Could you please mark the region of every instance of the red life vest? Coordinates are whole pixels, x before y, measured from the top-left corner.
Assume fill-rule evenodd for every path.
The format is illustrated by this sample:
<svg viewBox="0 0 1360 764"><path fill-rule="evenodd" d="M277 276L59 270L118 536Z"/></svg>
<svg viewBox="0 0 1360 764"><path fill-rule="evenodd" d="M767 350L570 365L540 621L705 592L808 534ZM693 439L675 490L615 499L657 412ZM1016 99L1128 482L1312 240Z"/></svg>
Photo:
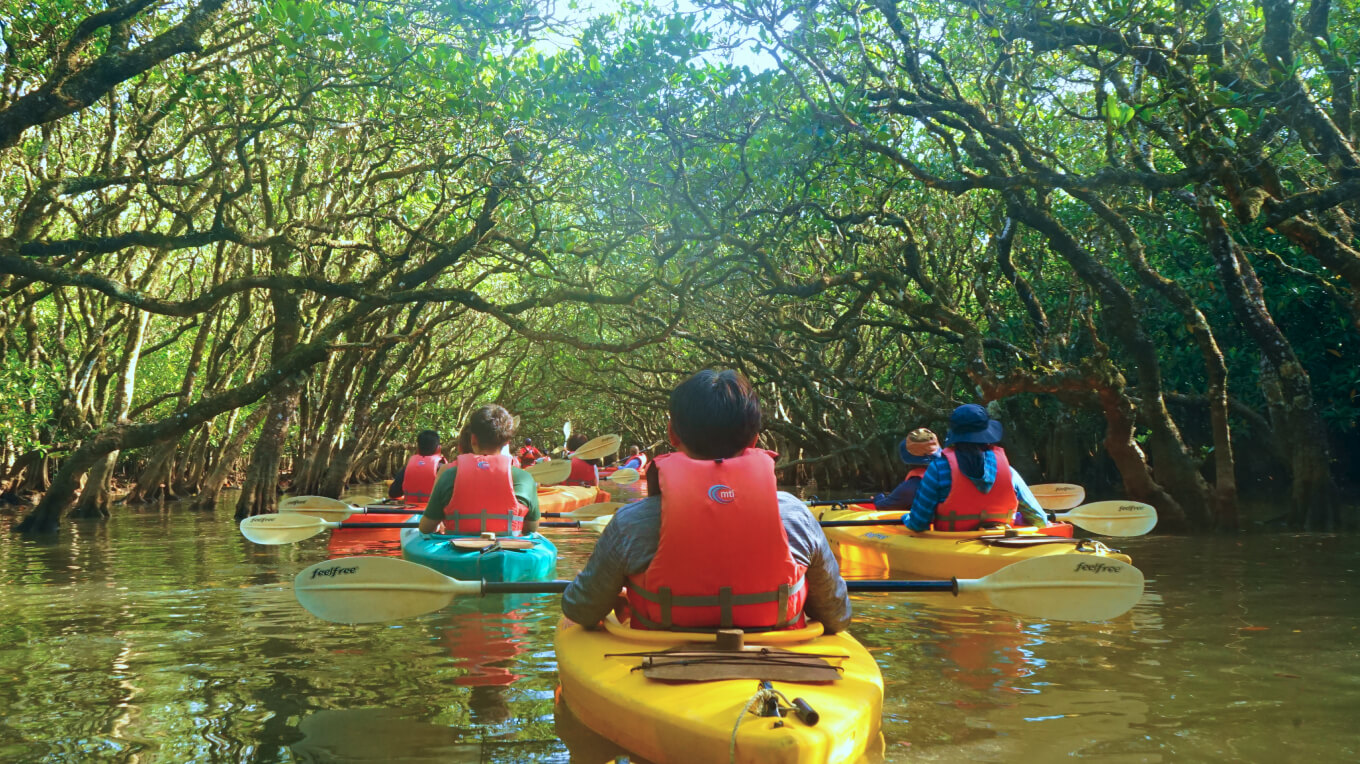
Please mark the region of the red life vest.
<svg viewBox="0 0 1360 764"><path fill-rule="evenodd" d="M598 474L594 465L581 459L571 458L571 471L563 483L567 485L582 486L597 486L599 482Z"/></svg>
<svg viewBox="0 0 1360 764"><path fill-rule="evenodd" d="M647 458L643 452L629 457L622 463L621 468L631 468L635 469L640 473L644 471L647 463Z"/></svg>
<svg viewBox="0 0 1360 764"><path fill-rule="evenodd" d="M514 493L511 472L515 459L507 454L462 454L457 457L454 485L451 497L444 510L446 532L473 535L489 531L499 534L520 533L528 509L518 501Z"/></svg>
<svg viewBox="0 0 1360 764"><path fill-rule="evenodd" d="M524 446L518 450L517 455L521 468L527 468L544 455L535 446Z"/></svg>
<svg viewBox="0 0 1360 764"><path fill-rule="evenodd" d="M439 467L443 462L442 457L438 454L427 456L417 454L410 457L407 462L402 476L402 488L404 500L407 504L426 504L429 500L432 488L435 482Z"/></svg>
<svg viewBox="0 0 1360 764"><path fill-rule="evenodd" d="M960 469L954 449L950 446L942 451L951 471L951 485L949 495L937 505L933 524L934 530L948 532L976 531L982 523L1009 524L1018 504L1014 491L1011 470L1003 448L993 447L996 460L996 479L988 492L982 493Z"/></svg>
<svg viewBox="0 0 1360 764"><path fill-rule="evenodd" d="M914 477L919 478L923 477L926 471L926 466L918 466L910 470L903 479L903 482Z"/></svg>
<svg viewBox="0 0 1360 764"><path fill-rule="evenodd" d="M657 554L643 573L629 577L628 596L632 627L702 632L726 627L753 630L800 628L804 623L802 609L806 598L805 567L793 559L779 509L773 452L749 448L733 458L717 460L694 460L678 452L658 456L654 462L662 490L661 523Z"/></svg>

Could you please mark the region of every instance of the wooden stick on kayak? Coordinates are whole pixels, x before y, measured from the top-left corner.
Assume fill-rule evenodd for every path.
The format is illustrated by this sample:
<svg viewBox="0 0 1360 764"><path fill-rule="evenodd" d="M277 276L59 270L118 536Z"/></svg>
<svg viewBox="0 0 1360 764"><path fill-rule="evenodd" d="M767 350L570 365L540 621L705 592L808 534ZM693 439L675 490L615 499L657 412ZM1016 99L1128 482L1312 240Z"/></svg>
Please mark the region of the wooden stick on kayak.
<svg viewBox="0 0 1360 764"><path fill-rule="evenodd" d="M574 518L580 519L589 518L595 518L606 515L611 515L618 509L625 506L626 502L600 502L581 507L575 510L567 512L542 512L543 517Z"/></svg>
<svg viewBox="0 0 1360 764"><path fill-rule="evenodd" d="M1143 595L1144 575L1134 566L1114 560L1052 556L1023 560L983 578L941 581L846 581L851 592L912 592L983 593L994 607L1030 617L1057 620L1100 621L1114 618L1130 610ZM509 582L462 581L448 577L428 567L388 557L351 557L316 563L297 574L294 584L295 595L304 608L321 619L343 623L368 623L400 619L442 609L456 597L514 593L558 593L564 591L569 581Z"/></svg>
<svg viewBox="0 0 1360 764"><path fill-rule="evenodd" d="M419 522L369 523L346 524L297 513L282 513L252 516L245 519L240 523L241 532L247 539L258 544L273 545L295 543L317 535L329 529L344 528L379 529L402 528L419 528ZM613 517L606 515L593 519L565 522L541 522L539 527L577 527L601 532Z"/></svg>
<svg viewBox="0 0 1360 764"><path fill-rule="evenodd" d="M569 459L559 459L539 463L531 466L526 470L535 480L540 485L551 485L559 483L567 479L571 472L571 464Z"/></svg>
<svg viewBox="0 0 1360 764"><path fill-rule="evenodd" d="M1084 489L1081 485L1062 483L1047 483L1028 486L1041 507L1046 510L1069 510L1079 505L1084 501L1085 495Z"/></svg>

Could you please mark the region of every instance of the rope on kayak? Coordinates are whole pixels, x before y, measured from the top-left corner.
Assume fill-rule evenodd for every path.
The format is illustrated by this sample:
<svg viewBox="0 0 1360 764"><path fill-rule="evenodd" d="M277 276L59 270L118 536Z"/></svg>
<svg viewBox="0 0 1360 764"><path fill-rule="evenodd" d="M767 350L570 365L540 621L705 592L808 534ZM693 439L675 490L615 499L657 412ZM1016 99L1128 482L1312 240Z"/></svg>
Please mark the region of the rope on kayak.
<svg viewBox="0 0 1360 764"><path fill-rule="evenodd" d="M775 690L766 682L760 682L756 693L744 705L734 724L729 743L729 764L736 764L736 740L741 722L747 712L755 709L757 713L767 703L777 703L783 694Z"/></svg>

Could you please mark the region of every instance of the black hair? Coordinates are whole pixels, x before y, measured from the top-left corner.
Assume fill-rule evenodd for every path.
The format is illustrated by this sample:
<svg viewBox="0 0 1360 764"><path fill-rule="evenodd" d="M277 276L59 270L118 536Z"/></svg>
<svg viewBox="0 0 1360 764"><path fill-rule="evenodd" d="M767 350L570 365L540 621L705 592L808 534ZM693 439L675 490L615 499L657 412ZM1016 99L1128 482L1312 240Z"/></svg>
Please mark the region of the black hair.
<svg viewBox="0 0 1360 764"><path fill-rule="evenodd" d="M467 454L472 453L471 438L471 432L468 428L464 427L459 436L458 443L459 454Z"/></svg>
<svg viewBox="0 0 1360 764"><path fill-rule="evenodd" d="M440 438L437 432L433 430L424 430L418 433L416 440L418 453L423 456L430 456L435 454L440 448Z"/></svg>
<svg viewBox="0 0 1360 764"><path fill-rule="evenodd" d="M588 436L582 433L575 433L567 440L567 449L570 451L575 451L590 440Z"/></svg>
<svg viewBox="0 0 1360 764"><path fill-rule="evenodd" d="M509 443L514 436L515 418L504 408L495 404L486 404L473 411L467 419L465 430L475 437L481 449L497 449Z"/></svg>
<svg viewBox="0 0 1360 764"><path fill-rule="evenodd" d="M717 459L733 457L751 444L761 429L761 411L758 396L748 381L734 370L717 371L706 369L696 373L676 387L670 394L669 411L674 433L692 454L701 459Z"/></svg>

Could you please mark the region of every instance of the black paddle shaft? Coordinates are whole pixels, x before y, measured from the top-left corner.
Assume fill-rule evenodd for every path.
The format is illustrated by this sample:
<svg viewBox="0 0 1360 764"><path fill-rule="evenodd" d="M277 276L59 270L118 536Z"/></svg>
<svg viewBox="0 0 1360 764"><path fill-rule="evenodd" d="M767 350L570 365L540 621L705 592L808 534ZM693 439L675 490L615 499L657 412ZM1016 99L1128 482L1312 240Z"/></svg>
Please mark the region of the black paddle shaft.
<svg viewBox="0 0 1360 764"><path fill-rule="evenodd" d="M847 589L852 592L952 592L957 594L957 579L936 581L874 580L854 580L846 581ZM482 581L482 594L549 594L563 592L571 582L563 580L543 581L497 582Z"/></svg>

